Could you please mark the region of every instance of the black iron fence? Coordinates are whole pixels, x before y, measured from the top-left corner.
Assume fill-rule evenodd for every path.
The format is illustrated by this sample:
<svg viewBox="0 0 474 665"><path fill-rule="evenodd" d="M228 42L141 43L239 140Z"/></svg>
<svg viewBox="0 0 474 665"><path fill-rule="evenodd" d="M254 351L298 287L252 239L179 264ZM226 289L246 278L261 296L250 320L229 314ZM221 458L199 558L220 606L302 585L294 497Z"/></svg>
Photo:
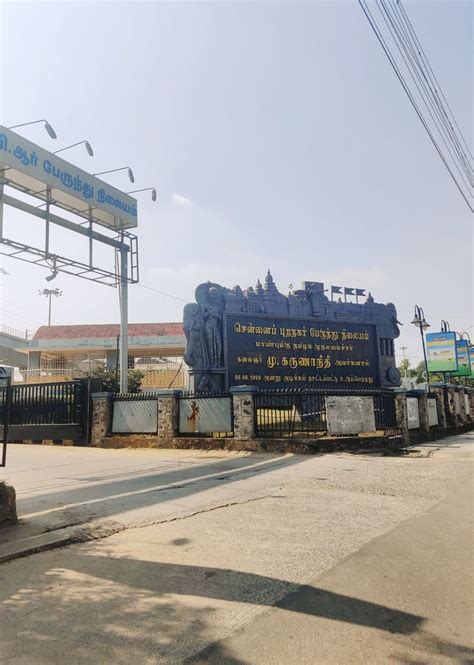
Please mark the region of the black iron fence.
<svg viewBox="0 0 474 665"><path fill-rule="evenodd" d="M80 424L83 402L84 385L79 381L71 381L71 382L13 385L8 388L0 388L0 424L4 424L5 420L7 404L7 391L10 391L9 400L9 425L16 425L74 424Z"/></svg>
<svg viewBox="0 0 474 665"><path fill-rule="evenodd" d="M279 438L301 435L305 437L316 436L326 432L327 426L325 399L325 394L314 392L284 392L274 391L256 393L254 398L255 414L255 428L257 437L264 437L268 436Z"/></svg>
<svg viewBox="0 0 474 665"><path fill-rule="evenodd" d="M386 435L398 435L400 432L397 421L395 401L395 395L391 392L382 392L373 394L374 403L375 421L377 430L384 430Z"/></svg>
<svg viewBox="0 0 474 665"><path fill-rule="evenodd" d="M283 391L262 391L254 394L255 418L255 429L257 437L269 437L282 438L289 437L316 438L324 435L328 432L327 397L359 397L364 396L372 398L376 431L381 431L387 435L395 435L400 433L397 426L395 406L395 397L393 393L378 391L333 391L303 390L299 391L291 390Z"/></svg>
<svg viewBox="0 0 474 665"><path fill-rule="evenodd" d="M0 427L3 444L3 466L5 462L7 442L31 440L60 440L69 439L77 442L88 443L91 414L90 398L91 388L91 380L76 380L78 381L58 382L19 385L8 385L0 386Z"/></svg>

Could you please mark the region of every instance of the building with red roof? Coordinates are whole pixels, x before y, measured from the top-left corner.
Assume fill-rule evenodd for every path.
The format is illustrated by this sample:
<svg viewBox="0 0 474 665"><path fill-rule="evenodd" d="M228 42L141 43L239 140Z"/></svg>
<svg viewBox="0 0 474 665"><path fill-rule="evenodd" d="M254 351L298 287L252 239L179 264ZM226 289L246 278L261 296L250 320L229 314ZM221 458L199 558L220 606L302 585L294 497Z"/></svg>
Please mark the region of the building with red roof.
<svg viewBox="0 0 474 665"><path fill-rule="evenodd" d="M67 380L77 376L87 376L99 367L114 369L117 364L117 353L119 337L119 324L84 324L80 325L61 325L43 326L38 329L28 346L28 368L23 374L27 382L59 380ZM129 323L128 330L129 356L128 360L129 368L141 369L145 375L141 385L145 388L174 387L184 387L186 378L186 373L183 357L185 346L185 338L182 323L167 322L163 323Z"/></svg>

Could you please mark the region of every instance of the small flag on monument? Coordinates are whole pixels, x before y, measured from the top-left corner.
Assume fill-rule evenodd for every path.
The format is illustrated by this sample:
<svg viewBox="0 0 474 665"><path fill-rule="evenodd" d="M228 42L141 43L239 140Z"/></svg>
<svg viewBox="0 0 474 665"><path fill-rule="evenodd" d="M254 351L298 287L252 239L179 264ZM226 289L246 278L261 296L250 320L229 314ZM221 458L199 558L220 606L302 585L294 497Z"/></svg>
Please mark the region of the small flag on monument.
<svg viewBox="0 0 474 665"><path fill-rule="evenodd" d="M357 304L358 302L358 298L361 296L365 296L366 294L366 290L364 289L355 289L356 301Z"/></svg>
<svg viewBox="0 0 474 665"><path fill-rule="evenodd" d="M331 300L333 300L333 295L336 294L341 294L342 292L342 287L338 286L331 286Z"/></svg>
<svg viewBox="0 0 474 665"><path fill-rule="evenodd" d="M347 295L355 295L355 289L353 288L344 287L344 301L347 302Z"/></svg>

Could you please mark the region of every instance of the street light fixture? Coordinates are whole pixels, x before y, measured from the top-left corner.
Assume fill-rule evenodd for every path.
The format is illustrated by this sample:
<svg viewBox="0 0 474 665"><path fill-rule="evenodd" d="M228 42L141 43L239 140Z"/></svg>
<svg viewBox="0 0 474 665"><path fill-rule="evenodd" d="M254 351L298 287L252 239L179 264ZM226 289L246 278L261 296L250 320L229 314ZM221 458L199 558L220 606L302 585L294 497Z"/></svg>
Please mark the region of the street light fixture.
<svg viewBox="0 0 474 665"><path fill-rule="evenodd" d="M157 201L157 193L155 188L153 187L148 187L150 188L145 188L137 190L135 190L127 192L127 194L137 193L146 191L150 191L152 192L151 197L153 201Z"/></svg>
<svg viewBox="0 0 474 665"><path fill-rule="evenodd" d="M104 171L104 172L95 173L92 175L97 176L112 173L124 170L127 170L128 174L128 179L129 177L130 182L134 183L135 181L134 175L130 167L122 167L116 169Z"/></svg>
<svg viewBox="0 0 474 665"><path fill-rule="evenodd" d="M51 273L49 276L45 277L45 280L49 282L53 280L57 277L58 271L54 268L53 268Z"/></svg>
<svg viewBox="0 0 474 665"><path fill-rule="evenodd" d="M423 353L425 366L427 387L427 391L430 392L429 379L429 375L425 342L424 335L424 331L430 327L430 324L426 321L424 312L422 308L415 304L415 314L414 319L410 322L414 325L419 328L422 340Z"/></svg>
<svg viewBox="0 0 474 665"><path fill-rule="evenodd" d="M63 291L56 287L57 288L51 289L46 288L42 290L38 290L38 294L41 296L45 296L49 299L48 310L48 326L51 326L51 300L52 296L59 297L62 295Z"/></svg>
<svg viewBox="0 0 474 665"><path fill-rule="evenodd" d="M79 145L84 144L87 152L91 157L95 155L94 154L91 144L87 140L83 140L83 141L78 142L65 147L54 152L53 154L57 154L58 153Z"/></svg>
<svg viewBox="0 0 474 665"><path fill-rule="evenodd" d="M40 119L40 120L31 121L26 123L19 124L12 126L8 127L8 129L12 129L29 125L40 123L44 123L44 126L49 135L52 139L56 139L57 137L56 133L51 125L48 121L44 119Z"/></svg>
<svg viewBox="0 0 474 665"><path fill-rule="evenodd" d="M451 332L449 321L443 320L441 322L441 332Z"/></svg>

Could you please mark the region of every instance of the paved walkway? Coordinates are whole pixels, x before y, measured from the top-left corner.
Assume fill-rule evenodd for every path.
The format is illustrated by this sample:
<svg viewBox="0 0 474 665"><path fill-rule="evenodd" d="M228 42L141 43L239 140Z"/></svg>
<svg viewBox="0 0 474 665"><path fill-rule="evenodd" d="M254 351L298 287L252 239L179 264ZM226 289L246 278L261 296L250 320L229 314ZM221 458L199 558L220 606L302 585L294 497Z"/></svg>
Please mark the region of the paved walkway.
<svg viewBox="0 0 474 665"><path fill-rule="evenodd" d="M281 600L276 606L226 640L210 646L191 661L195 663L222 663L221 653L230 653L240 663L308 663L403 663L410 665L453 663L468 665L474 663L474 483L470 479L424 515L412 519L385 535L373 541L335 566L330 571Z"/></svg>
<svg viewBox="0 0 474 665"><path fill-rule="evenodd" d="M20 510L30 516L23 529L44 527L52 517L56 527L71 509L80 521L87 517L90 541L0 564L0 651L3 660L14 665L42 665L96 663L269 663L400 663L412 665L474 662L472 639L472 451L473 435L465 435L421 447L406 457L339 454L314 457L183 453L178 451L99 451L77 449L14 447L9 474L19 490ZM114 535L103 537L109 523L120 527ZM96 515L90 519L91 504Z"/></svg>

